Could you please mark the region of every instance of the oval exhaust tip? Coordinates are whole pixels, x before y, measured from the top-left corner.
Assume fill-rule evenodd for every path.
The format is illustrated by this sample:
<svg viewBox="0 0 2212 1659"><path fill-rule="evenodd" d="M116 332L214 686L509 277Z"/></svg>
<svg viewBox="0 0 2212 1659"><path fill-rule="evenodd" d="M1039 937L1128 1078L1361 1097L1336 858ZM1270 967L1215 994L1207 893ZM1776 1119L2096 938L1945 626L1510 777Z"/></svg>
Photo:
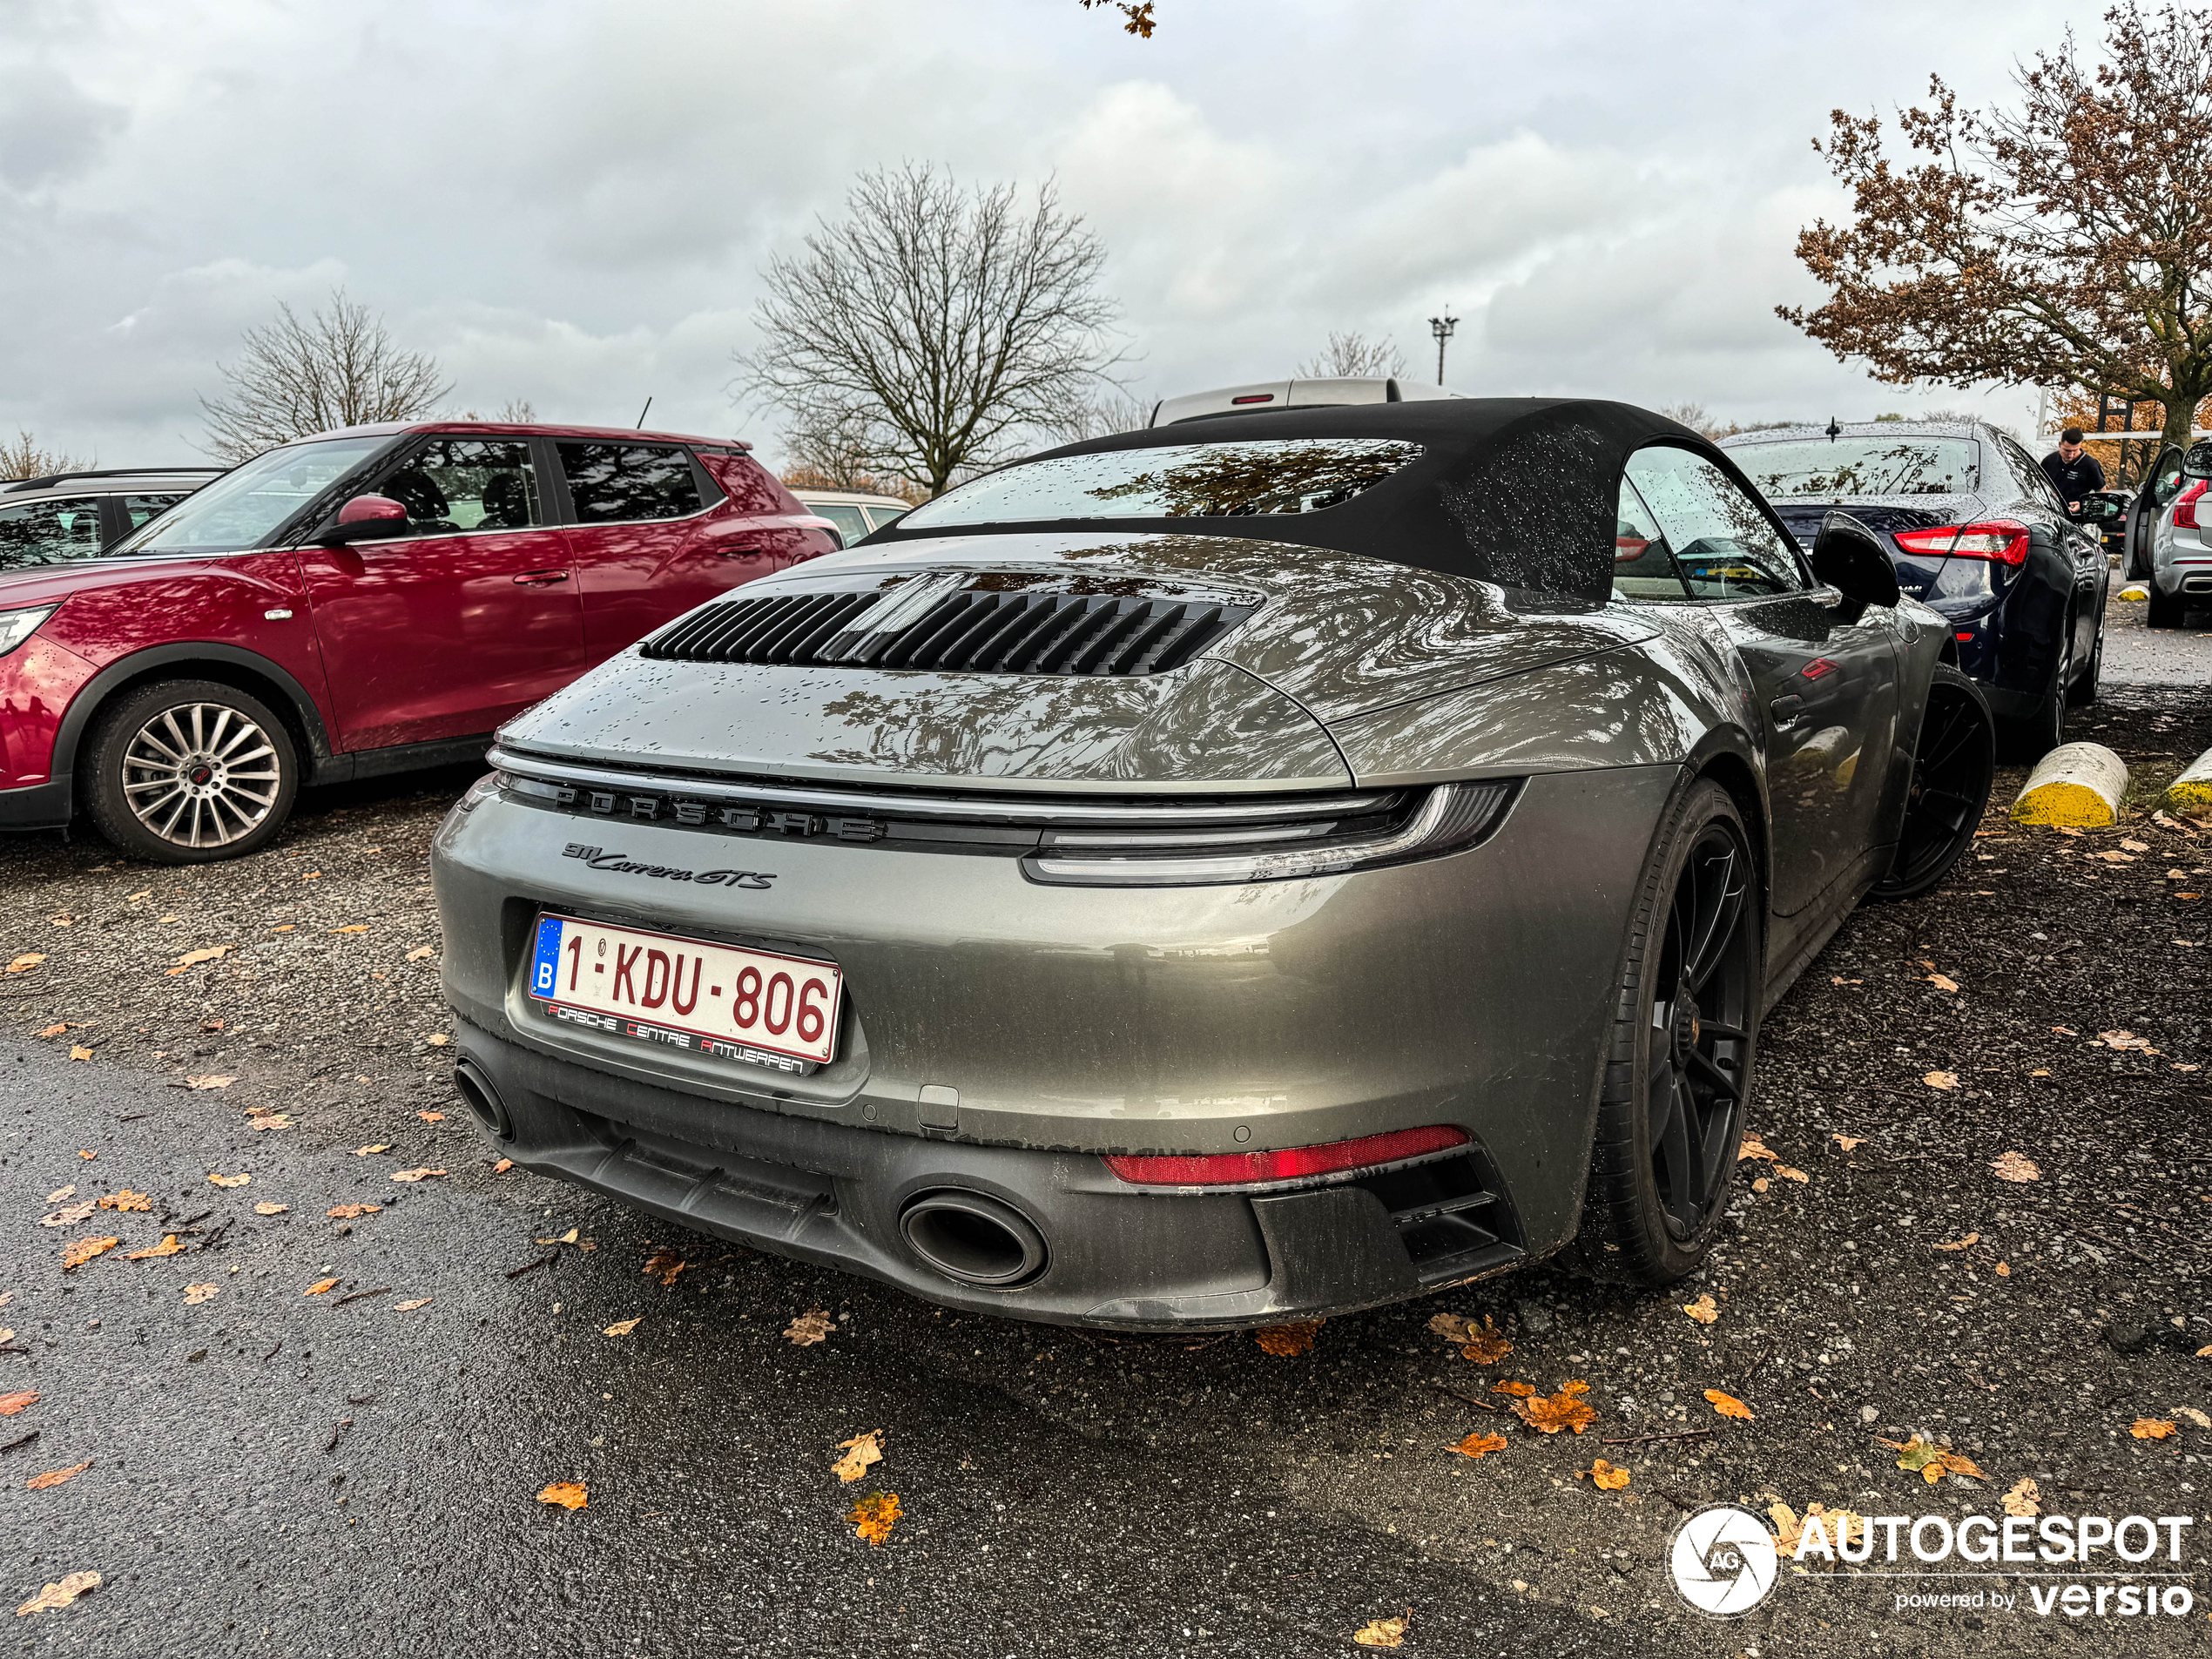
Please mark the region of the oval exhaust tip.
<svg viewBox="0 0 2212 1659"><path fill-rule="evenodd" d="M488 1074L473 1060L464 1055L455 1064L454 1077L455 1089L471 1113L501 1141L511 1140L513 1133L512 1121L497 1089Z"/></svg>
<svg viewBox="0 0 2212 1659"><path fill-rule="evenodd" d="M1042 1235L1020 1211L995 1198L965 1190L948 1189L924 1193L908 1204L900 1217L901 1231L910 1247L929 1265L959 1282L989 1288L1010 1288L1035 1277L1046 1264L1048 1253Z"/></svg>

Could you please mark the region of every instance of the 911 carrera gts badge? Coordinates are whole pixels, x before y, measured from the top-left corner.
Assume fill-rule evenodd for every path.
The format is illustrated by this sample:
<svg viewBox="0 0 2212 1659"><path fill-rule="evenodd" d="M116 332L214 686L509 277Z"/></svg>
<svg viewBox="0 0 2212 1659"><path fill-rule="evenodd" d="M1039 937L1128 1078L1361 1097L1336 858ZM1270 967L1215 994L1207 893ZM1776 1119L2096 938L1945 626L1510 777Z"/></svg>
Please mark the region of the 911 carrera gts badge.
<svg viewBox="0 0 2212 1659"><path fill-rule="evenodd" d="M591 870L707 885L722 885L754 890L767 890L777 879L776 873L720 869L697 872L629 860L621 852L605 853L599 846L572 843L563 846L563 857L584 860Z"/></svg>

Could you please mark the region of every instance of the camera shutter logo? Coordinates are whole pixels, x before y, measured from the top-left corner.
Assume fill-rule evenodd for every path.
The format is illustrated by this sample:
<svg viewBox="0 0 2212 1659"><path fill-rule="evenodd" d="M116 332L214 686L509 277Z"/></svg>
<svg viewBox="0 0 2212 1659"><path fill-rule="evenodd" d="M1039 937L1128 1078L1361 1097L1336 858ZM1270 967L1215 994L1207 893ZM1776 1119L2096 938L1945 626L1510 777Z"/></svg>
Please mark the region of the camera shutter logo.
<svg viewBox="0 0 2212 1659"><path fill-rule="evenodd" d="M1673 1541L1669 1566L1677 1591L1692 1608L1714 1617L1735 1617L1748 1612L1764 1600L1778 1576L1778 1556L1775 1542L1762 1523L1750 1513L1731 1506L1715 1506L1696 1513L1683 1523Z"/></svg>

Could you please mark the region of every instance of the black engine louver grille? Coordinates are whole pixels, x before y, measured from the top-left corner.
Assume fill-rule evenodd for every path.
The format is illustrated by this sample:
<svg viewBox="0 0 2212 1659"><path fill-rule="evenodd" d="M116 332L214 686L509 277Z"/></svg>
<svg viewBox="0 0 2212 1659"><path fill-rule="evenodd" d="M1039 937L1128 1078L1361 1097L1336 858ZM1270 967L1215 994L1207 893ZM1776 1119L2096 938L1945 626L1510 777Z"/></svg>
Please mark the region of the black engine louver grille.
<svg viewBox="0 0 2212 1659"><path fill-rule="evenodd" d="M712 606L650 637L639 649L648 659L733 664L846 665L969 672L1143 677L1183 666L1252 613L1253 607L1213 602L965 590L946 596L909 624L886 634L869 631L867 613L880 602L875 594L789 595L739 599Z"/></svg>

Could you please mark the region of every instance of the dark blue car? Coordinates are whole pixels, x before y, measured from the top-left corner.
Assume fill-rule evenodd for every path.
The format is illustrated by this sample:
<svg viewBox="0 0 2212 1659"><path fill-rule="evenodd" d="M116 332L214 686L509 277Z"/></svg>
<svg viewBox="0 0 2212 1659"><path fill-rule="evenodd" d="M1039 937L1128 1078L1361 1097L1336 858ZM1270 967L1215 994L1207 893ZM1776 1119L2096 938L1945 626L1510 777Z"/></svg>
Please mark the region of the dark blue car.
<svg viewBox="0 0 2212 1659"><path fill-rule="evenodd" d="M1944 615L1952 625L1961 668L1982 686L2010 752L2031 761L2064 740L2066 710L2094 702L2101 668L2107 560L2099 532L2114 503L2094 500L2079 517L2068 511L2035 460L2012 437L1985 423L1884 421L1857 425L1770 429L1735 435L1722 443L1808 550L1824 516L1840 506L1880 535L1892 556L1901 590Z"/></svg>

